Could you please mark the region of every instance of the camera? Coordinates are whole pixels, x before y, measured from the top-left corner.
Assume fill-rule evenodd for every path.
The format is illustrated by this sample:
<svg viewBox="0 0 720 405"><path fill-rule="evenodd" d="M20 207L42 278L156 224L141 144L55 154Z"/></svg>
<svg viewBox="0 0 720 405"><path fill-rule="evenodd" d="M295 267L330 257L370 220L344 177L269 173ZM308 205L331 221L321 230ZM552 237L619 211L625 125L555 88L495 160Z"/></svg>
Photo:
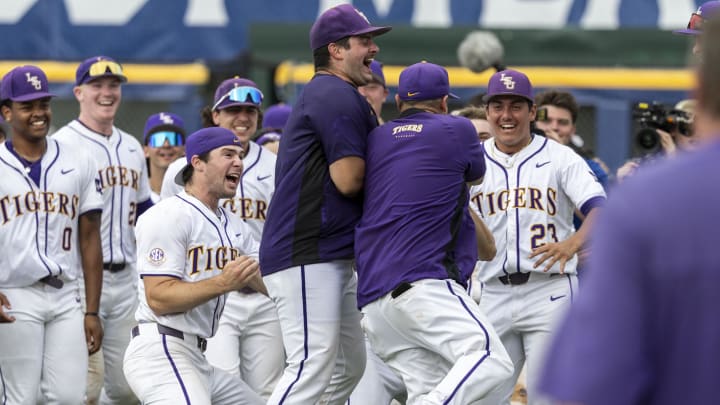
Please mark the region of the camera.
<svg viewBox="0 0 720 405"><path fill-rule="evenodd" d="M658 102L639 102L633 106L633 119L639 125L640 129L635 135L635 145L640 150L643 155L655 155L661 151L660 137L656 130L660 129L669 133L678 133L684 136L691 136L691 131L692 117L685 111L674 109L670 109Z"/></svg>

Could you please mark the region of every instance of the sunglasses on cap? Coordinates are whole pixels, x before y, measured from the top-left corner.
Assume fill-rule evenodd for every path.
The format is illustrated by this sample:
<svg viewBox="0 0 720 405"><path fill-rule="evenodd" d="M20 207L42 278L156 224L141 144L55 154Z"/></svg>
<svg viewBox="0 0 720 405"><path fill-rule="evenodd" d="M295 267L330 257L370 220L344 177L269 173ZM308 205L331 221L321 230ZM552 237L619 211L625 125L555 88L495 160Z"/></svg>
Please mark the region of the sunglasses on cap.
<svg viewBox="0 0 720 405"><path fill-rule="evenodd" d="M687 29L699 31L703 30L704 21L705 21L703 17L697 13L693 13L691 16L689 23L688 21Z"/></svg>
<svg viewBox="0 0 720 405"><path fill-rule="evenodd" d="M259 89L248 86L240 86L232 89L218 100L213 107L212 110L216 110L222 102L228 99L233 102L245 103L249 102L258 106L263 102L263 94Z"/></svg>
<svg viewBox="0 0 720 405"><path fill-rule="evenodd" d="M166 142L171 146L180 146L184 145L184 136L179 133L171 131L159 131L161 132L156 132L150 135L147 140L147 145L151 147L156 148L164 146Z"/></svg>
<svg viewBox="0 0 720 405"><path fill-rule="evenodd" d="M105 60L101 60L92 64L88 70L88 74L90 77L101 76L109 72L116 75L124 76L122 68L117 62Z"/></svg>

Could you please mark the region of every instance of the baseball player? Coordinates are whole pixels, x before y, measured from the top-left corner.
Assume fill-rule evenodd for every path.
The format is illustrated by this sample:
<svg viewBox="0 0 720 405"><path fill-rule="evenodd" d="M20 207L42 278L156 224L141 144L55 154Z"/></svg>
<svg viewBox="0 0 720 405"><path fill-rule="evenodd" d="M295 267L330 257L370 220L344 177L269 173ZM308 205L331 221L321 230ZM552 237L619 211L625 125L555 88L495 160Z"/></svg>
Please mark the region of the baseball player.
<svg viewBox="0 0 720 405"><path fill-rule="evenodd" d="M545 341L553 330L554 321L559 313L569 306L577 291L576 254L583 244L598 207L605 199L604 190L582 158L571 149L550 139L532 134L529 127L536 113L531 83L526 75L513 69L496 72L489 80L486 111L495 136L484 143L487 171L483 183L471 188L471 206L489 227L495 239L498 253L492 261L478 263L481 286L480 308L487 314L500 337L514 364L516 376L483 403L495 405L502 403L508 404L513 387L518 375L526 362L530 404L534 402L532 390ZM572 219L576 207L586 217L578 232L574 231Z"/></svg>
<svg viewBox="0 0 720 405"><path fill-rule="evenodd" d="M716 17L720 12L720 1L708 1L699 6L696 12L692 13L686 29L676 30L672 32L679 35L685 35L693 37L694 41L693 49L692 50L694 55L699 57L701 50L701 43L703 27L707 20Z"/></svg>
<svg viewBox="0 0 720 405"><path fill-rule="evenodd" d="M105 331L102 350L104 369L101 404L119 404L136 403L135 399L122 374L122 357L129 340L129 331L135 324L133 315L137 305L137 276L135 268L136 252L134 228L137 217L152 204L145 159L142 146L135 137L114 126L114 119L121 102L121 84L126 81L121 65L112 59L104 56L97 56L83 61L78 67L76 73L76 85L73 90L80 107L80 116L63 127L53 137L69 142L88 151L93 159L98 171L105 204L102 221L103 263L104 275L100 315ZM91 358L88 395L88 403L96 401L101 373L96 368L98 361Z"/></svg>
<svg viewBox="0 0 720 405"><path fill-rule="evenodd" d="M211 364L223 370L239 376L264 399L268 398L281 375L285 364L285 357L278 318L275 306L269 298L250 289L230 292L217 334L209 340L206 355ZM257 129L263 95L255 83L249 80L235 77L223 81L216 90L213 106L204 110L204 118L208 126L219 126L233 131L239 140L244 152L243 164L244 168L236 194L233 198L223 199L220 204L232 215L242 220L250 230L250 236L259 242L263 231L267 207L274 191L275 155L249 140ZM164 199L179 192L173 178L185 164L184 159L172 163L166 173L161 194Z"/></svg>
<svg viewBox="0 0 720 405"><path fill-rule="evenodd" d="M358 282L358 305L364 314L363 325L374 350L406 383L409 404L469 404L482 398L513 374L512 364L496 333L465 289L478 257L478 243L468 207L468 185L482 181L485 170L482 147L472 124L466 119L447 115L449 97L456 98L450 91L447 71L439 65L423 62L410 66L401 72L396 100L401 116L372 131L368 137L363 214L355 235ZM492 238L484 238L484 251L491 251Z"/></svg>
<svg viewBox="0 0 720 405"><path fill-rule="evenodd" d="M245 225L219 205L219 198L233 198L240 183L243 150L237 137L229 129L213 127L201 129L188 137L186 148L186 166L176 175L176 182L185 185L185 190L174 197L163 200L141 217L137 225L138 253L138 271L142 281L138 287L139 306L136 313L138 325L131 330L133 338L125 355L124 371L128 381L142 403L167 404L264 404L263 400L239 378L212 366L203 355L207 342L217 331L228 293L248 287L265 293L257 262L249 256L257 256L257 243L247 234ZM173 224L172 233L167 231L167 223Z"/></svg>
<svg viewBox="0 0 720 405"><path fill-rule="evenodd" d="M0 86L1 110L4 119L12 126L13 138L0 145L0 239L4 254L0 256L0 383L0 402L11 404L81 404L85 393L88 353L94 353L100 348L103 334L98 312L102 285L100 227L103 202L96 168L84 151L70 144L47 137L52 118L48 81L44 72L36 66L18 66L6 74ZM82 313L80 290L84 290L87 313Z"/></svg>
<svg viewBox="0 0 720 405"><path fill-rule="evenodd" d="M184 145L186 134L182 118L175 114L168 112L161 112L152 115L147 119L144 130L144 144L143 148L145 153L151 191L151 198L154 204L160 200L160 192L165 172L170 164L184 155Z"/></svg>
<svg viewBox="0 0 720 405"><path fill-rule="evenodd" d="M356 88L371 81L372 75L369 65L379 50L373 38L389 31L391 27L373 27L362 13L348 3L327 9L315 22L310 31L310 41L316 72L295 103L283 133L276 169L276 191L270 206L261 244L260 261L265 284L277 308L288 364L268 403L279 404L343 403L361 378L365 365L365 348L356 298L356 279L352 264L354 253L354 228L360 218L362 202L358 195L362 190L366 136L378 123L369 105Z"/></svg>

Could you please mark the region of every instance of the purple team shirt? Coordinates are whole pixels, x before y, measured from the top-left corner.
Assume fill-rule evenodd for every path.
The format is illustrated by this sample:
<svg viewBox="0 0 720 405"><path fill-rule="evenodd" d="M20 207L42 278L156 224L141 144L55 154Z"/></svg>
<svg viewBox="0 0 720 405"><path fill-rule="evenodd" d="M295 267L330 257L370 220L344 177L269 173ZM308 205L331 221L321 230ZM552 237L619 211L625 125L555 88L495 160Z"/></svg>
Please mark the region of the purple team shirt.
<svg viewBox="0 0 720 405"><path fill-rule="evenodd" d="M263 276L295 266L354 258L354 230L362 211L362 197L348 198L339 193L329 175L329 165L342 158L352 156L364 158L368 133L378 124L367 101L358 92L356 87L333 75L317 74L304 88L294 106L284 130L276 165L276 189L268 209L260 250L260 263Z"/></svg>
<svg viewBox="0 0 720 405"><path fill-rule="evenodd" d="M363 215L357 228L355 242L358 279L358 304L360 308L390 292L401 283L427 279L453 279L464 285L471 274L477 258L477 244L473 223L468 211L468 189L466 182L475 181L485 174L485 164L482 148L473 125L465 118L430 113L419 110L408 110L399 118L377 128L369 134L366 164L365 193Z"/></svg>
<svg viewBox="0 0 720 405"><path fill-rule="evenodd" d="M706 177L720 173L720 142L701 150L649 168L643 168L610 195L606 206L597 218L589 267L578 299L573 305L551 347L540 383L540 390L559 400L589 405L660 404L672 405L715 403L720 376L720 317L717 310L720 281L720 240L716 215L720 204L720 188L717 181L707 181Z"/></svg>

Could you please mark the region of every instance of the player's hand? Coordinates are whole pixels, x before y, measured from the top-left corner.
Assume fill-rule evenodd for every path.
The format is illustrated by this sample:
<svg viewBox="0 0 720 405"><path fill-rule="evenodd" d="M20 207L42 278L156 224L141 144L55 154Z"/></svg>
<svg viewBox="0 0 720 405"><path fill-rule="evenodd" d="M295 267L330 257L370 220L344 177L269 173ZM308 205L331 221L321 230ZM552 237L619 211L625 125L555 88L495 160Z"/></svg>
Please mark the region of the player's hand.
<svg viewBox="0 0 720 405"><path fill-rule="evenodd" d="M545 133L546 137L554 140L559 143L564 144L559 135L557 132L548 126L548 127L543 130Z"/></svg>
<svg viewBox="0 0 720 405"><path fill-rule="evenodd" d="M95 315L86 315L84 318L84 327L86 339L87 346L89 355L96 353L101 347L104 334L101 322L99 317Z"/></svg>
<svg viewBox="0 0 720 405"><path fill-rule="evenodd" d="M670 133L660 129L655 129L659 137L661 146L667 157L668 156L672 156L675 154L677 149L674 141Z"/></svg>
<svg viewBox="0 0 720 405"><path fill-rule="evenodd" d="M226 264L220 277L227 288L227 291L236 291L248 286L252 279L260 275L258 262L251 258L246 256L240 256Z"/></svg>
<svg viewBox="0 0 720 405"><path fill-rule="evenodd" d="M248 283L248 286L254 290L266 296L269 296L269 294L264 283L261 273L258 270L257 276L252 278Z"/></svg>
<svg viewBox="0 0 720 405"><path fill-rule="evenodd" d="M537 268L545 264L543 272L546 272L550 270L557 261L560 265L560 273L564 275L565 266L567 262L575 255L578 250L571 239L569 239L564 241L556 243L549 243L536 248L529 256L531 259L539 256L539 259L534 263L533 268Z"/></svg>
<svg viewBox="0 0 720 405"><path fill-rule="evenodd" d="M15 317L12 316L6 313L4 309L8 309L8 310L12 308L10 302L4 294L0 293L0 323L10 323L15 321Z"/></svg>

